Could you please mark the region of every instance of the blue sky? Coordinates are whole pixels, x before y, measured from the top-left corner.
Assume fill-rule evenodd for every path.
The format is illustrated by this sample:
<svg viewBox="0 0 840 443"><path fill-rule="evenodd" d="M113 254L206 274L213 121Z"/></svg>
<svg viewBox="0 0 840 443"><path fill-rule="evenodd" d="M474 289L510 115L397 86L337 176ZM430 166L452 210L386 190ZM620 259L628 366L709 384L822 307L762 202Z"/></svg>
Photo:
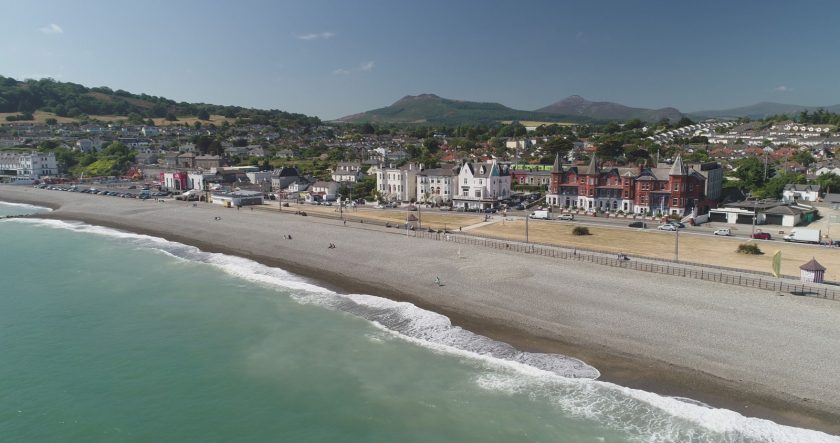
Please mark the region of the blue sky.
<svg viewBox="0 0 840 443"><path fill-rule="evenodd" d="M125 2L0 0L0 24L5 38L0 43L0 75L21 79L47 76L90 86L106 86L179 100L280 109L329 119L388 105L407 94L432 93L455 99L498 102L519 109L536 109L573 94L640 107L674 106L683 111L726 108L768 101L812 105L840 104L837 12L840 4L830 1L799 3L768 1L723 2L625 1L306 1L157 1Z"/></svg>

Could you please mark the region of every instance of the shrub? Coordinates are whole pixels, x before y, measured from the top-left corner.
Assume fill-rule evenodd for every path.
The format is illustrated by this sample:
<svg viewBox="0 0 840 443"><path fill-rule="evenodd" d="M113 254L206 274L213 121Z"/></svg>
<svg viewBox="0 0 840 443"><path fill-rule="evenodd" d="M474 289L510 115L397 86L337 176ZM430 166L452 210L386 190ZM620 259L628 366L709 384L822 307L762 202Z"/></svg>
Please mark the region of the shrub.
<svg viewBox="0 0 840 443"><path fill-rule="evenodd" d="M586 235L590 235L590 233L588 227L577 226L573 228L572 233L574 235L581 236Z"/></svg>
<svg viewBox="0 0 840 443"><path fill-rule="evenodd" d="M750 255L759 255L763 254L757 244L753 243L744 243L739 245L736 252L738 253Z"/></svg>

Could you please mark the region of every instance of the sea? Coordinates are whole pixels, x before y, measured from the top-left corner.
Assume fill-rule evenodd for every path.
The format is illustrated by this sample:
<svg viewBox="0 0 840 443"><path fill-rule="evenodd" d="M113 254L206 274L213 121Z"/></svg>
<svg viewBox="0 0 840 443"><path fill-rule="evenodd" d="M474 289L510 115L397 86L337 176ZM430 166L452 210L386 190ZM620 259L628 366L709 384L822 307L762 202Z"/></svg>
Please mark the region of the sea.
<svg viewBox="0 0 840 443"><path fill-rule="evenodd" d="M0 442L669 442L839 442L837 436L783 425L685 399L666 397L597 380L598 369L563 355L527 353L451 325L447 317L403 303L363 294L340 294L294 274L234 256L205 252L188 245L82 223L33 218L0 219ZM45 212L46 208L0 203L0 216Z"/></svg>

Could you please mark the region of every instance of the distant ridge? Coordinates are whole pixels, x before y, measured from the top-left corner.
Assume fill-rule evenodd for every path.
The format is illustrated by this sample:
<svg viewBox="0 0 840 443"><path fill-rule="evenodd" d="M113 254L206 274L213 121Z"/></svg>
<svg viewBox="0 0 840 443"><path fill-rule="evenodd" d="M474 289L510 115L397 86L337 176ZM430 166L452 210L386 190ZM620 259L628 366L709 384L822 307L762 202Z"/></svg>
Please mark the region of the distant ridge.
<svg viewBox="0 0 840 443"><path fill-rule="evenodd" d="M578 95L572 95L560 101L536 110L536 112L558 115L574 116L602 121L611 120L624 121L638 118L643 121L656 122L666 118L673 122L680 120L684 115L677 109L670 107L655 109L635 108L611 102L595 102L589 101Z"/></svg>
<svg viewBox="0 0 840 443"><path fill-rule="evenodd" d="M426 93L417 95L408 95L398 100L389 106L342 117L338 121L350 123L411 123L422 124L426 123L445 124L477 123L512 120L553 121L568 121L583 122L590 119L579 116L568 116L528 111L516 110L498 103L464 101L443 98L434 94Z"/></svg>
<svg viewBox="0 0 840 443"><path fill-rule="evenodd" d="M769 102L761 102L753 105L722 110L713 110L693 112L689 115L700 118L729 118L748 117L752 119L762 119L769 116L785 114L794 117L802 111L806 110L810 112L823 109L829 112L840 113L840 105L822 106L807 106Z"/></svg>

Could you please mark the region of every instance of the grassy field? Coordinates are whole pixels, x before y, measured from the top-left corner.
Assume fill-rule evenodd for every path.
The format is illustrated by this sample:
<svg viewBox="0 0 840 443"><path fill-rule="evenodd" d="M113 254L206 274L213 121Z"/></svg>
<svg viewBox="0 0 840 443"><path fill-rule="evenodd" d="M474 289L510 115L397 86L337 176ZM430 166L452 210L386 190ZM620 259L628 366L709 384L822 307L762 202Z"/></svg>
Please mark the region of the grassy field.
<svg viewBox="0 0 840 443"><path fill-rule="evenodd" d="M770 272L772 255L778 250L782 250L782 274L799 276L799 266L814 258L827 268L825 280L840 281L840 250L835 248L813 247L795 244L749 240L756 243L764 255L744 255L735 252L738 245L748 240L722 237L681 235L679 239L679 259L682 261ZM571 233L575 223L553 221L547 222L529 222L529 240L534 242L592 249L668 259L674 259L675 237L674 232L662 232L588 226L591 236L576 236ZM524 240L525 222L508 220L474 229L470 233L514 240Z"/></svg>
<svg viewBox="0 0 840 443"><path fill-rule="evenodd" d="M477 215L467 215L459 213L443 212L436 209L420 209L419 214L422 228L430 228L440 230L445 228L451 231L483 221L483 216ZM344 214L346 218L353 220L362 219L371 221L386 222L397 224L405 224L408 213L418 216L418 211L379 210L365 207L354 210L345 210ZM288 209L294 211L300 210L309 213L320 213L338 217L338 207L334 206L302 205L291 204Z"/></svg>
<svg viewBox="0 0 840 443"><path fill-rule="evenodd" d="M202 125L213 124L219 127L226 119L229 123L233 123L235 119L227 118L221 115L211 115L209 121L200 120L196 117L178 117L178 121L171 122L163 118L154 118L155 126L166 126L180 124L185 124L192 125L197 121L201 121ZM45 124L48 118L54 118L59 123L72 123L80 120L76 118L66 117L61 117L49 112L37 111L33 113L34 120L14 123L23 123L32 122L40 124ZM127 116L107 115L92 115L88 118L106 122L110 122L123 121L127 120ZM16 112L11 113L0 113L0 124L11 123L6 121L6 116L15 115L20 115Z"/></svg>

